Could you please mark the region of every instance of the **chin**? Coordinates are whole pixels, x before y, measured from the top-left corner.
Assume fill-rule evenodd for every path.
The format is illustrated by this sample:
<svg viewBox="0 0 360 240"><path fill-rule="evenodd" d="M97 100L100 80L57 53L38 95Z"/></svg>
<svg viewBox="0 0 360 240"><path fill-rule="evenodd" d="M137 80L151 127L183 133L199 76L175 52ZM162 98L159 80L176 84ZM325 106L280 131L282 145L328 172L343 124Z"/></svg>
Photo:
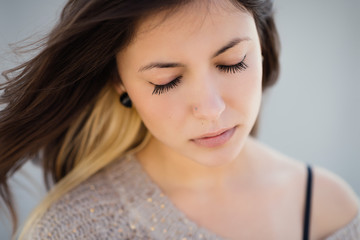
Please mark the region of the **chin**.
<svg viewBox="0 0 360 240"><path fill-rule="evenodd" d="M224 149L212 149L205 152L194 154L190 157L195 162L204 166L213 167L219 167L231 164L232 163L238 158L243 148L245 141L246 140L244 140L223 148Z"/></svg>

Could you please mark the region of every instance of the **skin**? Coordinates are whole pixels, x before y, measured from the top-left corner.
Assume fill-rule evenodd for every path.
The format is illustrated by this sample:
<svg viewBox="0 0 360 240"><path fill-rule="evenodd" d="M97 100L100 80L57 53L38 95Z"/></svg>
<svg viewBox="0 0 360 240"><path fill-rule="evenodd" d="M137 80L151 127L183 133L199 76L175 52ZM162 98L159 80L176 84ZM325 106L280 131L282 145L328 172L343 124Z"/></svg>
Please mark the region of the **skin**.
<svg viewBox="0 0 360 240"><path fill-rule="evenodd" d="M231 239L301 239L306 172L303 164L274 151L248 136L257 117L261 101L262 57L258 34L253 17L247 12L226 1L218 1L210 4L193 4L186 6L169 16L164 12L158 13L145 19L140 23L134 40L116 56L121 83L116 83L115 88L120 94L126 91L129 95L136 110L152 135L148 144L136 155L146 171L177 207L198 224L221 236ZM315 168L312 233L312 239L321 239L347 223L354 217L357 211L356 198L351 189L338 178L325 170ZM227 142L215 147L204 147L191 140L207 134L235 127L235 132ZM182 77L177 86L159 95L153 94L154 84L159 85L166 84L178 77ZM221 71L220 66L234 65L243 60L247 67L233 73ZM176 63L176 67L158 68L139 70L150 64L159 63ZM214 57L216 53L235 39L242 40ZM334 203L328 200L331 195L338 197ZM340 209L336 203L340 202L346 206Z"/></svg>
<svg viewBox="0 0 360 240"><path fill-rule="evenodd" d="M139 28L139 33L135 41L117 56L120 77L138 113L153 136L148 148L143 151L154 151L156 159L160 153L163 159L171 159L172 163L185 168L197 169L207 176L209 170L221 179L231 169L240 162L240 154L258 114L261 99L262 59L259 41L254 21L250 14L239 10L233 6L227 6L230 11L224 11L223 7L214 8L209 15L188 14L186 10L168 18L157 27L163 16L158 15L145 21ZM226 128L230 128L238 126L232 138L220 147L213 148L199 147L190 140ZM183 77L178 86L161 95L152 95L154 87L151 83L158 84L165 84L179 76ZM244 62L249 66L246 70L235 73L226 73L219 70L218 65L233 65L242 61L246 55ZM152 62L179 63L184 67L164 68L157 68L141 72L137 71L144 66ZM216 52L235 39L246 39L218 56L212 57ZM201 11L206 11L204 7L199 7ZM195 173L194 177L199 178L199 174Z"/></svg>

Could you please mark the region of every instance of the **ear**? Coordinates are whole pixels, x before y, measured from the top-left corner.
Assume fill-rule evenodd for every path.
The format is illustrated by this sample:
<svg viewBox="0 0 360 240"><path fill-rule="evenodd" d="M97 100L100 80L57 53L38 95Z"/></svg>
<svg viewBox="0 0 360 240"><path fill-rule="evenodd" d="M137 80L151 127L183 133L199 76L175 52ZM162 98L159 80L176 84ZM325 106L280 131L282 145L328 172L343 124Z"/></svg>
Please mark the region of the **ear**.
<svg viewBox="0 0 360 240"><path fill-rule="evenodd" d="M126 92L126 90L120 78L118 73L117 72L113 75L115 75L112 80L112 84L115 89L120 95L125 92Z"/></svg>
<svg viewBox="0 0 360 240"><path fill-rule="evenodd" d="M120 95L125 92L126 92L126 90L121 81L113 81L113 85L115 89Z"/></svg>

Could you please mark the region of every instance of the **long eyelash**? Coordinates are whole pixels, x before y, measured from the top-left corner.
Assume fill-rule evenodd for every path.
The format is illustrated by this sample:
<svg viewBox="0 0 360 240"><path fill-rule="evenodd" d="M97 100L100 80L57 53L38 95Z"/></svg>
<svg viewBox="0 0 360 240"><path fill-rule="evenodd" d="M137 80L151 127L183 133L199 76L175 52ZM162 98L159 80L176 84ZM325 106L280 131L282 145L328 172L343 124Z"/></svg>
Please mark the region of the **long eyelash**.
<svg viewBox="0 0 360 240"><path fill-rule="evenodd" d="M245 55L242 61L234 65L229 66L225 65L217 65L218 69L226 73L235 73L240 72L248 68L248 66L244 61L246 57L246 55Z"/></svg>
<svg viewBox="0 0 360 240"><path fill-rule="evenodd" d="M166 84L162 85L155 85L154 89L152 93L152 95L157 94L159 95L164 93L176 87L177 87L181 80L181 77L178 77L176 78L170 82Z"/></svg>
<svg viewBox="0 0 360 240"><path fill-rule="evenodd" d="M152 95L156 94L159 95L164 93L176 87L177 87L181 80L181 76L176 78L175 79L168 83L163 85L159 85L153 84L155 86L153 91L152 94ZM234 65L229 66L225 65L217 65L217 66L221 72L222 71L228 73L234 73L242 71L248 68L248 66L244 61L246 57L246 55L245 55L242 61Z"/></svg>

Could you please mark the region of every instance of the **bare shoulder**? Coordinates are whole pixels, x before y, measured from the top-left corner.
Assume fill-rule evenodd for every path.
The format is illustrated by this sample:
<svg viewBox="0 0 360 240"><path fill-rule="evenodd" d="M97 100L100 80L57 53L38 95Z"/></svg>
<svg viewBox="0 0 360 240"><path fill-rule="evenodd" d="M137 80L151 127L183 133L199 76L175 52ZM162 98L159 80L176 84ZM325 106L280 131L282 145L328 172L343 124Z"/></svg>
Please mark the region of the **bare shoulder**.
<svg viewBox="0 0 360 240"><path fill-rule="evenodd" d="M357 214L359 210L359 201L355 193L345 181L335 174L321 167L313 167L314 178L313 187L312 210L311 216L312 220L312 239L322 239L330 235L348 224Z"/></svg>
<svg viewBox="0 0 360 240"><path fill-rule="evenodd" d="M340 177L330 171L318 166L313 166L313 182L312 195L311 218L311 225L310 227L311 239L323 239L349 224L355 218L359 211L359 199L349 185ZM266 167L268 172L274 172L276 176L284 176L289 187L285 188L296 198L292 200L299 206L299 213L303 216L304 203L305 199L305 193L307 177L306 164L283 154L257 141L252 139L251 142L256 150L257 155L260 156L260 164ZM299 191L299 189L304 189L304 191ZM274 171L268 171L270 168Z"/></svg>

